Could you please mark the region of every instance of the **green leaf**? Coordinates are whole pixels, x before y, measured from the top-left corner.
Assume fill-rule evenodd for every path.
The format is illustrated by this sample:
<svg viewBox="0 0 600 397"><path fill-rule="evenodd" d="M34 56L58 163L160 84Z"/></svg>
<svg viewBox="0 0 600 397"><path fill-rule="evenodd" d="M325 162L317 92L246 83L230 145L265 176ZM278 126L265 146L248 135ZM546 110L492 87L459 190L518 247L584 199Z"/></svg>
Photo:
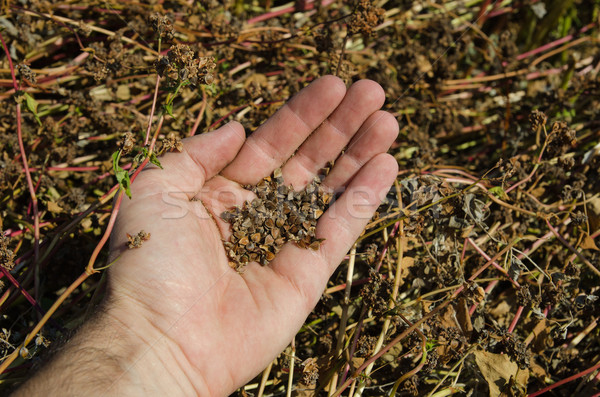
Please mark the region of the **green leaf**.
<svg viewBox="0 0 600 397"><path fill-rule="evenodd" d="M495 196L503 200L507 200L508 198L507 194L501 186L496 186L489 189L489 192Z"/></svg>
<svg viewBox="0 0 600 397"><path fill-rule="evenodd" d="M152 153L150 156L150 162L155 165L159 167L161 169L163 169L163 167L157 157L155 153Z"/></svg>
<svg viewBox="0 0 600 397"><path fill-rule="evenodd" d="M120 155L120 151L116 151L118 152L113 153L112 157L113 163L113 171L114 169L116 179L120 186L124 189L127 195L131 200L131 189L130 191L131 183L129 173L125 170L119 165Z"/></svg>
<svg viewBox="0 0 600 397"><path fill-rule="evenodd" d="M136 156L136 162L141 163L144 159L148 157L149 153L148 149L144 147L140 153ZM149 156L149 161L153 164L157 166L161 169L163 169L163 167L155 153L154 152Z"/></svg>
<svg viewBox="0 0 600 397"><path fill-rule="evenodd" d="M164 105L164 108L167 113L168 114L172 117L175 118L174 114L173 116L172 107L173 107L172 102Z"/></svg>
<svg viewBox="0 0 600 397"><path fill-rule="evenodd" d="M38 104L36 100L29 94L28 93L24 93L24 95L26 99L26 104L28 109L33 113L36 120L39 124L41 126L42 124L40 119L37 113Z"/></svg>

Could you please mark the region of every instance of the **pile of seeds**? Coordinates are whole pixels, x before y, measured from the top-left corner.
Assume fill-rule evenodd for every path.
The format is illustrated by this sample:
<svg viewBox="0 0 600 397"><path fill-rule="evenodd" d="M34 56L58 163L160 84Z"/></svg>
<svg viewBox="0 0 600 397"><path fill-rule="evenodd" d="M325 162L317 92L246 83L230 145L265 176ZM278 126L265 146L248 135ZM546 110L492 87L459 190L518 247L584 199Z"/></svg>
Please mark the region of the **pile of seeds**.
<svg viewBox="0 0 600 397"><path fill-rule="evenodd" d="M296 192L290 187L284 184L280 169L276 169L271 177L265 178L255 186L245 187L253 192L258 196L251 202L245 202L242 207L236 207L221 214L221 218L232 225L232 234L229 240L223 243L230 260L230 265L239 272L249 262L255 261L267 266L287 241L292 241L302 248L318 249L323 239L316 238L315 233L317 220L327 208L332 196L321 187L319 178L315 178L304 190Z"/></svg>

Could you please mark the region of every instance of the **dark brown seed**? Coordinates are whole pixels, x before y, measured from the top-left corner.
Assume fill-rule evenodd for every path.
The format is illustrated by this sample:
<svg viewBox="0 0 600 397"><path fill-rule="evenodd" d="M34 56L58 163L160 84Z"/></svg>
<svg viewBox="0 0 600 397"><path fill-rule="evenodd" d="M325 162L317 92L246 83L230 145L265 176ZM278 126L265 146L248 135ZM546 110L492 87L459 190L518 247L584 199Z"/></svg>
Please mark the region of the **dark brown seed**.
<svg viewBox="0 0 600 397"><path fill-rule="evenodd" d="M311 250L315 250L315 251L319 249L321 244L321 242L319 241L315 241L311 243L309 247Z"/></svg>

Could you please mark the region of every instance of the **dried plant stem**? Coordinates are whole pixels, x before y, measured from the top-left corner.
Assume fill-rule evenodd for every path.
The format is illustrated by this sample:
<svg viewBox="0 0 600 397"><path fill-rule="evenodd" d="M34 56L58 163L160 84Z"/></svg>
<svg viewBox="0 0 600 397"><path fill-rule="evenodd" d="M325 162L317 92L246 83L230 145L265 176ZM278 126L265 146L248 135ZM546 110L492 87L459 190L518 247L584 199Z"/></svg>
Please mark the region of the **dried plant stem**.
<svg viewBox="0 0 600 397"><path fill-rule="evenodd" d="M296 352L295 343L295 338L293 338L291 344L291 352L289 369L288 384L287 383L286 397L291 397L292 392L293 388L293 379L295 363L295 356Z"/></svg>
<svg viewBox="0 0 600 397"><path fill-rule="evenodd" d="M354 378L358 377L370 364L378 359L398 343L411 333L419 326L451 303L464 289L464 284L454 291L452 295L430 312L414 323L400 334L397 336L377 353L364 362L353 374L350 378L345 381L338 389L334 395L336 397L340 395L348 386L352 382ZM486 263L477 270L468 280L472 281L495 261L511 249L518 241L518 238L507 245Z"/></svg>
<svg viewBox="0 0 600 397"><path fill-rule="evenodd" d="M575 337L573 338L567 347L567 349L573 349L597 326L598 320L596 317L588 326Z"/></svg>
<svg viewBox="0 0 600 397"><path fill-rule="evenodd" d="M54 303L48 311L40 320L18 348L13 351L0 365L0 373L1 375L18 356L20 351L28 345L35 336L72 292L78 287L91 275L101 270L94 267L95 263L100 252L108 240L113 229L120 207L124 194L124 190L120 188L112 211L108 225L102 238L95 248L92 254L84 272L68 287ZM161 114L156 130L150 143L149 154L139 166L135 170L130 178L132 183L143 169L149 161L151 155L154 151L157 138L161 128L164 118Z"/></svg>
<svg viewBox="0 0 600 397"><path fill-rule="evenodd" d="M437 396L439 394L434 394L437 390L445 381L450 375L452 373L461 365L462 365L464 361L478 346L478 345L474 344L476 345L472 345L469 349L461 358L444 376L429 393L427 397Z"/></svg>
<svg viewBox="0 0 600 397"><path fill-rule="evenodd" d="M38 202L30 172L23 140L22 127L21 105L18 101L16 105L16 115L17 135L19 147L27 183L33 209L34 231L34 290L34 295L37 301L39 297L39 246L40 240L39 221ZM0 40L8 60L12 80L15 93L18 93L19 89L11 56L5 42L2 34L0 32Z"/></svg>
<svg viewBox="0 0 600 397"><path fill-rule="evenodd" d="M586 375L600 369L600 361L593 366L587 369L569 377L557 382L542 389L536 392L530 394L526 397L536 397L556 388L557 387L570 382Z"/></svg>
<svg viewBox="0 0 600 397"><path fill-rule="evenodd" d="M598 276L600 276L600 271L580 252L571 245L558 231L558 230L551 225L549 219L545 219L546 223L548 227L561 243L577 256L592 272Z"/></svg>
<svg viewBox="0 0 600 397"><path fill-rule="evenodd" d="M548 135L545 126L542 126L546 138L538 156L538 157L533 169L529 175L506 189L505 192L507 194L521 185L531 180L534 175L539 167L541 163L542 156L548 143Z"/></svg>
<svg viewBox="0 0 600 397"><path fill-rule="evenodd" d="M150 114L149 116L148 125L144 142L144 146L147 146L150 138L150 133L152 125L152 121L154 116L156 104L157 102L157 97L159 89L160 81L160 75L157 75L153 99Z"/></svg>
<svg viewBox="0 0 600 397"><path fill-rule="evenodd" d="M69 18L61 16L48 14L39 12L34 12L26 10L21 10L25 15L34 16L42 16L51 20L59 21L68 24L79 27L80 23L79 21L75 21ZM158 52L137 42L133 40L128 37L122 35L118 38L125 43L132 44L154 55L158 55ZM104 34L111 37L116 35L115 32L92 25L87 25L91 30L100 33Z"/></svg>
<svg viewBox="0 0 600 397"><path fill-rule="evenodd" d="M418 333L421 338L421 356L419 364L414 368L401 376L394 384L390 396L395 396L397 390L400 385L405 381L411 377L416 374L422 369L426 362L427 358L427 354L426 345L427 339L425 335L417 328L415 328L416 332ZM402 314L398 315L408 324L406 325L412 326L411 322L406 319Z"/></svg>
<svg viewBox="0 0 600 397"><path fill-rule="evenodd" d="M393 240L396 241L397 254L396 269L392 294L389 303L389 309L392 310L396 305L396 301L402 276L402 264L404 256L403 244L404 230L404 221L400 220L396 224L390 235L386 241L386 244L382 253L381 260L378 266L381 266L385 252L389 246L388 242ZM385 320L374 349L373 353L377 353L382 347L390 325L392 317L388 315ZM401 189L397 180L394 182L399 210L402 211L402 204ZM366 384L364 381L359 381L355 396L361 396ZM375 362L373 362L365 369L365 374L368 378L372 372ZM393 238L398 231L400 231L400 235L394 239ZM400 313L399 315L410 325L406 319Z"/></svg>
<svg viewBox="0 0 600 397"><path fill-rule="evenodd" d="M352 285L352 281L354 273L354 268L356 256L356 244L351 248L346 277L346 287L344 292L344 296L342 304L342 313L338 329L338 333L335 351L335 357L341 357L346 332L346 328L348 317L348 312L350 301L350 294ZM338 372L336 371L332 377L329 386L329 395L333 394L338 378Z"/></svg>
<svg viewBox="0 0 600 397"><path fill-rule="evenodd" d="M4 360L0 366L0 373L1 375L18 356L22 349L27 347L26 346L30 343L45 324L50 318L50 317L73 291L91 275L85 271L80 275L78 279L69 286L54 303L48 311L33 329L26 337L24 341L8 356Z"/></svg>
<svg viewBox="0 0 600 397"><path fill-rule="evenodd" d="M264 390L266 386L272 368L273 362L271 362L263 372L262 375L261 380L257 394L257 397L262 397L264 393Z"/></svg>

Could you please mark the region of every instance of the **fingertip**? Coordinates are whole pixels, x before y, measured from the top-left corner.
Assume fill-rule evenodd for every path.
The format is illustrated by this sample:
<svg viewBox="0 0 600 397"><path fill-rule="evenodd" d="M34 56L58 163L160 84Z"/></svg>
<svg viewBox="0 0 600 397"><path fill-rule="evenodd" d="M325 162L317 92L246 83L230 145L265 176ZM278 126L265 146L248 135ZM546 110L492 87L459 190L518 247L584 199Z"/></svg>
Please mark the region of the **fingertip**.
<svg viewBox="0 0 600 397"><path fill-rule="evenodd" d="M325 75L314 81L313 84L319 82L319 84L324 84L328 86L331 91L337 94L342 98L345 94L347 90L346 85L342 79L336 76L332 75Z"/></svg>
<svg viewBox="0 0 600 397"><path fill-rule="evenodd" d="M225 133L228 133L235 137L240 144L244 142L246 137L245 134L245 130L242 124L237 121L233 120L218 129L220 130L224 130Z"/></svg>
<svg viewBox="0 0 600 397"><path fill-rule="evenodd" d="M364 125L364 131L358 132L363 136L374 135L369 137L371 140L375 140L379 142L385 142L387 145L386 151L397 137L399 132L399 125L397 120L393 115L386 111L378 110L370 116Z"/></svg>
<svg viewBox="0 0 600 397"><path fill-rule="evenodd" d="M351 89L357 89L362 91L364 97L366 97L367 101L376 104L376 107L379 108L385 103L385 92L380 84L372 80L367 79L363 79L354 83L351 87Z"/></svg>
<svg viewBox="0 0 600 397"><path fill-rule="evenodd" d="M383 169L384 179L387 183L388 189L389 189L398 175L399 167L398 163L394 156L388 153L383 153L377 156L381 162L381 168Z"/></svg>

